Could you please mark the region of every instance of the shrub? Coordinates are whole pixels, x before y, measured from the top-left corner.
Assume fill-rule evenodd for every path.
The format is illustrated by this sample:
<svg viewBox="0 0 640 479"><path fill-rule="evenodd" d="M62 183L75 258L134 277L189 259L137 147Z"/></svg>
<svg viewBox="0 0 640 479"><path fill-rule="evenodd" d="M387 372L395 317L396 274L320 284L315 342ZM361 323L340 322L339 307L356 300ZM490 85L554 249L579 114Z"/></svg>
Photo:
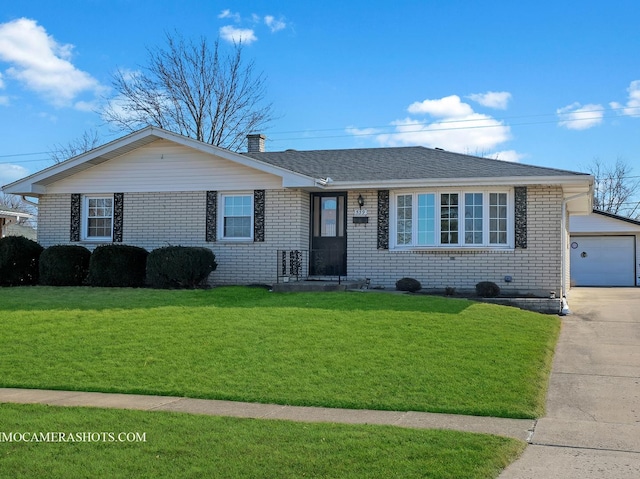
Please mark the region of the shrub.
<svg viewBox="0 0 640 479"><path fill-rule="evenodd" d="M108 244L99 246L94 250L90 258L88 282L91 286L114 287L139 287L144 286L145 282L146 268L146 260L149 253L144 249L139 247L127 245Z"/></svg>
<svg viewBox="0 0 640 479"><path fill-rule="evenodd" d="M194 288L203 284L211 272L215 270L217 266L214 253L209 248L195 247L169 246L156 249L150 253L147 259L147 283L155 288Z"/></svg>
<svg viewBox="0 0 640 479"><path fill-rule="evenodd" d="M496 283L488 281L484 281L476 284L476 292L478 296L487 298L499 296L500 292L500 288Z"/></svg>
<svg viewBox="0 0 640 479"><path fill-rule="evenodd" d="M420 282L413 278L406 277L401 279L396 282L396 290L401 291L415 292L419 291L422 287Z"/></svg>
<svg viewBox="0 0 640 479"><path fill-rule="evenodd" d="M82 285L88 273L91 253L87 248L79 245L56 245L45 249L40 256L39 265L40 284L54 286L77 286Z"/></svg>
<svg viewBox="0 0 640 479"><path fill-rule="evenodd" d="M43 247L34 241L21 236L9 236L0 239L0 286L11 286L34 285L38 283L38 263Z"/></svg>

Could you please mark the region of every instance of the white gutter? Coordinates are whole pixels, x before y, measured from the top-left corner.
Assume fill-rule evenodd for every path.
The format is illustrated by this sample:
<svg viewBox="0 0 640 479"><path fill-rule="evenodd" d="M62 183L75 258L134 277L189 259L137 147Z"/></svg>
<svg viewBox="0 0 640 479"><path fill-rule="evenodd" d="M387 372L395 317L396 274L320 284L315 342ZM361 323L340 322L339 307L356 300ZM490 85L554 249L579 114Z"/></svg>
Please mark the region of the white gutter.
<svg viewBox="0 0 640 479"><path fill-rule="evenodd" d="M566 266L567 242L566 219L567 203L576 199L583 197L592 193L590 188L589 191L577 194L562 200L561 235L562 240L561 249L561 287L562 309L561 314L568 314L570 313L566 299L567 290L566 279Z"/></svg>
<svg viewBox="0 0 640 479"><path fill-rule="evenodd" d="M590 175L577 175L571 176L493 177L448 178L428 179L424 178L412 179L378 180L348 181L335 181L331 182L330 189L385 189L397 188L462 187L472 186L476 187L481 186L504 186L547 185L580 186L584 185L585 181L590 179Z"/></svg>

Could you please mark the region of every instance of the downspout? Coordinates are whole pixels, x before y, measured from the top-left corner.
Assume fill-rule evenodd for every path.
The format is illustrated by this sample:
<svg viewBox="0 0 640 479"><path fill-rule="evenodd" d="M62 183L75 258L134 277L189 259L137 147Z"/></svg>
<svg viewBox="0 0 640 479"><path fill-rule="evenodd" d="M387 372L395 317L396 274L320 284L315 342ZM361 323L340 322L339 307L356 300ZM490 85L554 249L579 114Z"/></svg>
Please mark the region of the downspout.
<svg viewBox="0 0 640 479"><path fill-rule="evenodd" d="M566 297L567 291L566 278L566 274L567 234L566 222L567 204L569 202L587 195L592 194L591 190L586 192L580 193L562 200L561 235L562 240L561 249L561 292L562 304L561 315L571 314L570 313Z"/></svg>
<svg viewBox="0 0 640 479"><path fill-rule="evenodd" d="M22 195L21 198L24 202L35 207L37 207L39 206L38 203L33 202L27 199L25 195Z"/></svg>

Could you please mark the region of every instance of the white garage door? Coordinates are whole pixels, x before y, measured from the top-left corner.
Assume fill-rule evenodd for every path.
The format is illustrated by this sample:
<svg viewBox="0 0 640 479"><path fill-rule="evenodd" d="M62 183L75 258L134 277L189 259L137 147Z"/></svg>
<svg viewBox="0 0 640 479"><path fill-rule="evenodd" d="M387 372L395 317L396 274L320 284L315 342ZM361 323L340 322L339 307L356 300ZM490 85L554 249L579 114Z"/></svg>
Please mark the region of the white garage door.
<svg viewBox="0 0 640 479"><path fill-rule="evenodd" d="M601 236L597 237L579 236L571 236L571 260L570 268L572 284L576 286L635 286L635 238L631 236Z"/></svg>

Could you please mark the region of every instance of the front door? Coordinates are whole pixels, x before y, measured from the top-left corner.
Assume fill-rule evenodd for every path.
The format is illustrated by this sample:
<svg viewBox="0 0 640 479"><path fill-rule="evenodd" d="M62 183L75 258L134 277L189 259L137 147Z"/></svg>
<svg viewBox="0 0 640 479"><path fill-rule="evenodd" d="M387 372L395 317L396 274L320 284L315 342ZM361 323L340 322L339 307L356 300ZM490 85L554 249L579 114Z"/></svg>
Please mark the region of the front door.
<svg viewBox="0 0 640 479"><path fill-rule="evenodd" d="M311 235L310 274L317 276L345 276L347 271L346 260L346 207L347 193L311 193Z"/></svg>

